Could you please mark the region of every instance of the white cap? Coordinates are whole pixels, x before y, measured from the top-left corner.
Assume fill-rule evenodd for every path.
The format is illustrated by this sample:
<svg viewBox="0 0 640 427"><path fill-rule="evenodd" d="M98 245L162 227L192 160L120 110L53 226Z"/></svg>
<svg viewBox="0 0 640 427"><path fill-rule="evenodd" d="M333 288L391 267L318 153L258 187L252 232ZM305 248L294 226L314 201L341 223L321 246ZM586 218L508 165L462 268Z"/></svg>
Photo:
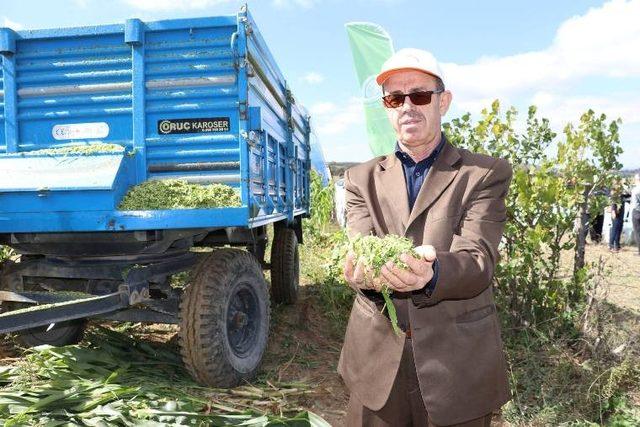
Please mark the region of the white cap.
<svg viewBox="0 0 640 427"><path fill-rule="evenodd" d="M376 82L381 85L392 75L400 71L407 70L413 70L420 71L438 77L444 82L443 73L435 57L429 52L423 50L412 48L404 48L395 53L383 64L380 72L376 78Z"/></svg>

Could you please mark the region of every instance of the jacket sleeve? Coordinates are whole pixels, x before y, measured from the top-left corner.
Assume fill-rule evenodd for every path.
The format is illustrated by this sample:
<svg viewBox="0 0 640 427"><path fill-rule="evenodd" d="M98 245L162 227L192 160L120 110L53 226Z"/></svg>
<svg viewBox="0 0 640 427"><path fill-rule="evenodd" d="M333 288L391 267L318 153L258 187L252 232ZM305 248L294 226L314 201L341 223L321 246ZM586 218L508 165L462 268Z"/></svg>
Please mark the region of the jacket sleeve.
<svg viewBox="0 0 640 427"><path fill-rule="evenodd" d="M437 283L432 293L413 294L412 299L415 305L422 307L433 305L443 300L452 299L468 299L477 295L490 286L499 257L498 246L502 237L506 220L506 210L505 201L512 176L512 166L504 158L496 160L472 193L465 207L459 234L454 234L449 251L436 251L439 267Z"/></svg>
<svg viewBox="0 0 640 427"><path fill-rule="evenodd" d="M350 170L346 170L344 178L345 198L347 217L347 232L350 236L354 236L358 234L364 235L368 235L372 233L374 229L369 210L360 190L352 181L351 177Z"/></svg>

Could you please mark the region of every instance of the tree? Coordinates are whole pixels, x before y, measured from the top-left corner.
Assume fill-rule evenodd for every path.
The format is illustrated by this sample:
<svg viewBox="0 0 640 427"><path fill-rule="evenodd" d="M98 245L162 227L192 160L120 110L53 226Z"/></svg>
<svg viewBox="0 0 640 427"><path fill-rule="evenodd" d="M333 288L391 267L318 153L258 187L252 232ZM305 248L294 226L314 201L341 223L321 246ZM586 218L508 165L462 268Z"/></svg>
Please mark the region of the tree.
<svg viewBox="0 0 640 427"><path fill-rule="evenodd" d="M584 288L588 275L583 263L575 268L572 277L560 277L560 256L563 251L576 249L577 234L574 229L574 222L585 200L595 200L590 206L595 210L600 208L601 198L594 196L594 189L608 186L614 170L620 167L617 158L621 151L618 145L617 120L607 125L605 115L597 116L591 111L584 114L576 131L570 124L565 129L566 141L559 141L554 155L551 145L556 136L546 118L538 118L536 106L529 106L525 131L517 132L514 127L518 112L512 107L502 113L497 99L489 109L484 109L475 124L468 113L443 125L448 138L456 146L508 159L515 170L506 202L508 218L501 247L502 258L496 269L495 279L497 300L506 317L514 326L545 323L549 327L570 320L584 300Z"/></svg>

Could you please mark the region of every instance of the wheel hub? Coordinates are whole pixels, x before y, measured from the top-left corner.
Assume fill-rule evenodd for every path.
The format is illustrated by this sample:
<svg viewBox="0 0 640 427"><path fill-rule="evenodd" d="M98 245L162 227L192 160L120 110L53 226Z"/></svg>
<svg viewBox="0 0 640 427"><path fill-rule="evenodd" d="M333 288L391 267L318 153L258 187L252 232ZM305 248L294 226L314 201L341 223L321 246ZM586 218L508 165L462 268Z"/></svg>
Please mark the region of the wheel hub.
<svg viewBox="0 0 640 427"><path fill-rule="evenodd" d="M245 327L248 323L248 317L246 313L242 312L237 312L234 318L234 321L236 329L239 329Z"/></svg>
<svg viewBox="0 0 640 427"><path fill-rule="evenodd" d="M241 357L250 352L256 341L258 333L259 306L257 297L253 291L249 286L239 286L230 299L227 316L227 332L230 346L232 350L237 356Z"/></svg>

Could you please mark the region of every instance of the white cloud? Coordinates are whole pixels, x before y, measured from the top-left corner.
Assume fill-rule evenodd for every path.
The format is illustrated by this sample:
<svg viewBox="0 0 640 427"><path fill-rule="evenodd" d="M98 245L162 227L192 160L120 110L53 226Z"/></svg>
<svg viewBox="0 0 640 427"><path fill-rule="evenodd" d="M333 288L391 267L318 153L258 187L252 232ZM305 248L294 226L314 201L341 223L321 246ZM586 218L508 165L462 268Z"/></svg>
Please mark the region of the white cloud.
<svg viewBox="0 0 640 427"><path fill-rule="evenodd" d="M613 0L597 8L592 8L586 14L568 19L557 30L553 43L546 49L502 57L483 57L471 64L442 63L447 85L452 89L459 99L469 102L492 98L502 98L544 87L554 88L583 77L592 76L627 77L640 75L640 28L637 21L640 14L640 0Z"/></svg>
<svg viewBox="0 0 640 427"><path fill-rule="evenodd" d="M2 26L3 27L7 27L12 29L16 31L20 31L20 30L24 29L24 25L20 23L13 21L6 17L3 17Z"/></svg>
<svg viewBox="0 0 640 427"><path fill-rule="evenodd" d="M227 3L234 0L121 0L128 5L136 9L148 11L184 10L191 10L202 9L214 6L218 4Z"/></svg>
<svg viewBox="0 0 640 427"><path fill-rule="evenodd" d="M309 72L304 77L303 75L302 80L309 84L317 84L322 83L325 79L324 75L321 74L317 72Z"/></svg>
<svg viewBox="0 0 640 427"><path fill-rule="evenodd" d="M594 110L597 114L605 113L608 122L619 118L623 120L620 129L620 143L624 151L619 158L625 168L640 168L640 108L637 101L640 97L640 91L636 91L610 93L606 96L572 95L559 95L544 91L537 92L532 98L531 103L537 105L542 116L549 118L552 129L563 139L563 130L566 124L571 122L577 125L581 115L590 109Z"/></svg>
<svg viewBox="0 0 640 427"><path fill-rule="evenodd" d="M330 102L321 102L311 106L309 110L312 115L314 116L319 115L323 115L327 114L336 109L336 105L334 103Z"/></svg>
<svg viewBox="0 0 640 427"><path fill-rule="evenodd" d="M610 121L621 117L623 125L640 124L640 108L637 101L640 97L640 91L635 91L620 93L611 93L606 96L586 96L578 95L570 96L558 95L544 91L539 91L533 97L531 103L539 107L540 110L544 111L544 116L549 118L552 125L561 126L570 121L576 123L584 112L590 108L599 114L604 113Z"/></svg>
<svg viewBox="0 0 640 427"><path fill-rule="evenodd" d="M640 167L639 148L640 136L640 90L632 89L625 92L613 90L603 95L591 95L588 88L576 85L585 77L600 81L598 88L619 87L621 82L639 82L640 74L640 26L637 22L640 15L640 0L612 0L599 7L590 9L584 14L570 18L561 24L557 30L553 42L545 49L500 57L483 57L469 64L443 63L445 82L454 94L453 109L447 120L466 110L476 114L483 108L489 107L493 99L500 99L502 106L516 105L520 111L517 127L523 127L526 114L526 106L532 104L537 105L540 116L549 118L552 127L562 138L562 130L568 122L578 123L581 114L589 109L606 114L609 120L622 119L621 142L625 151L621 158L626 167ZM633 83L630 87L637 88L637 84Z"/></svg>
<svg viewBox="0 0 640 427"><path fill-rule="evenodd" d="M326 137L338 135L346 131L355 124L364 124L364 112L361 98L353 97L343 106L337 106L331 103L321 103L314 105L311 109L312 113L315 113L314 118L314 126L322 142L324 137Z"/></svg>

